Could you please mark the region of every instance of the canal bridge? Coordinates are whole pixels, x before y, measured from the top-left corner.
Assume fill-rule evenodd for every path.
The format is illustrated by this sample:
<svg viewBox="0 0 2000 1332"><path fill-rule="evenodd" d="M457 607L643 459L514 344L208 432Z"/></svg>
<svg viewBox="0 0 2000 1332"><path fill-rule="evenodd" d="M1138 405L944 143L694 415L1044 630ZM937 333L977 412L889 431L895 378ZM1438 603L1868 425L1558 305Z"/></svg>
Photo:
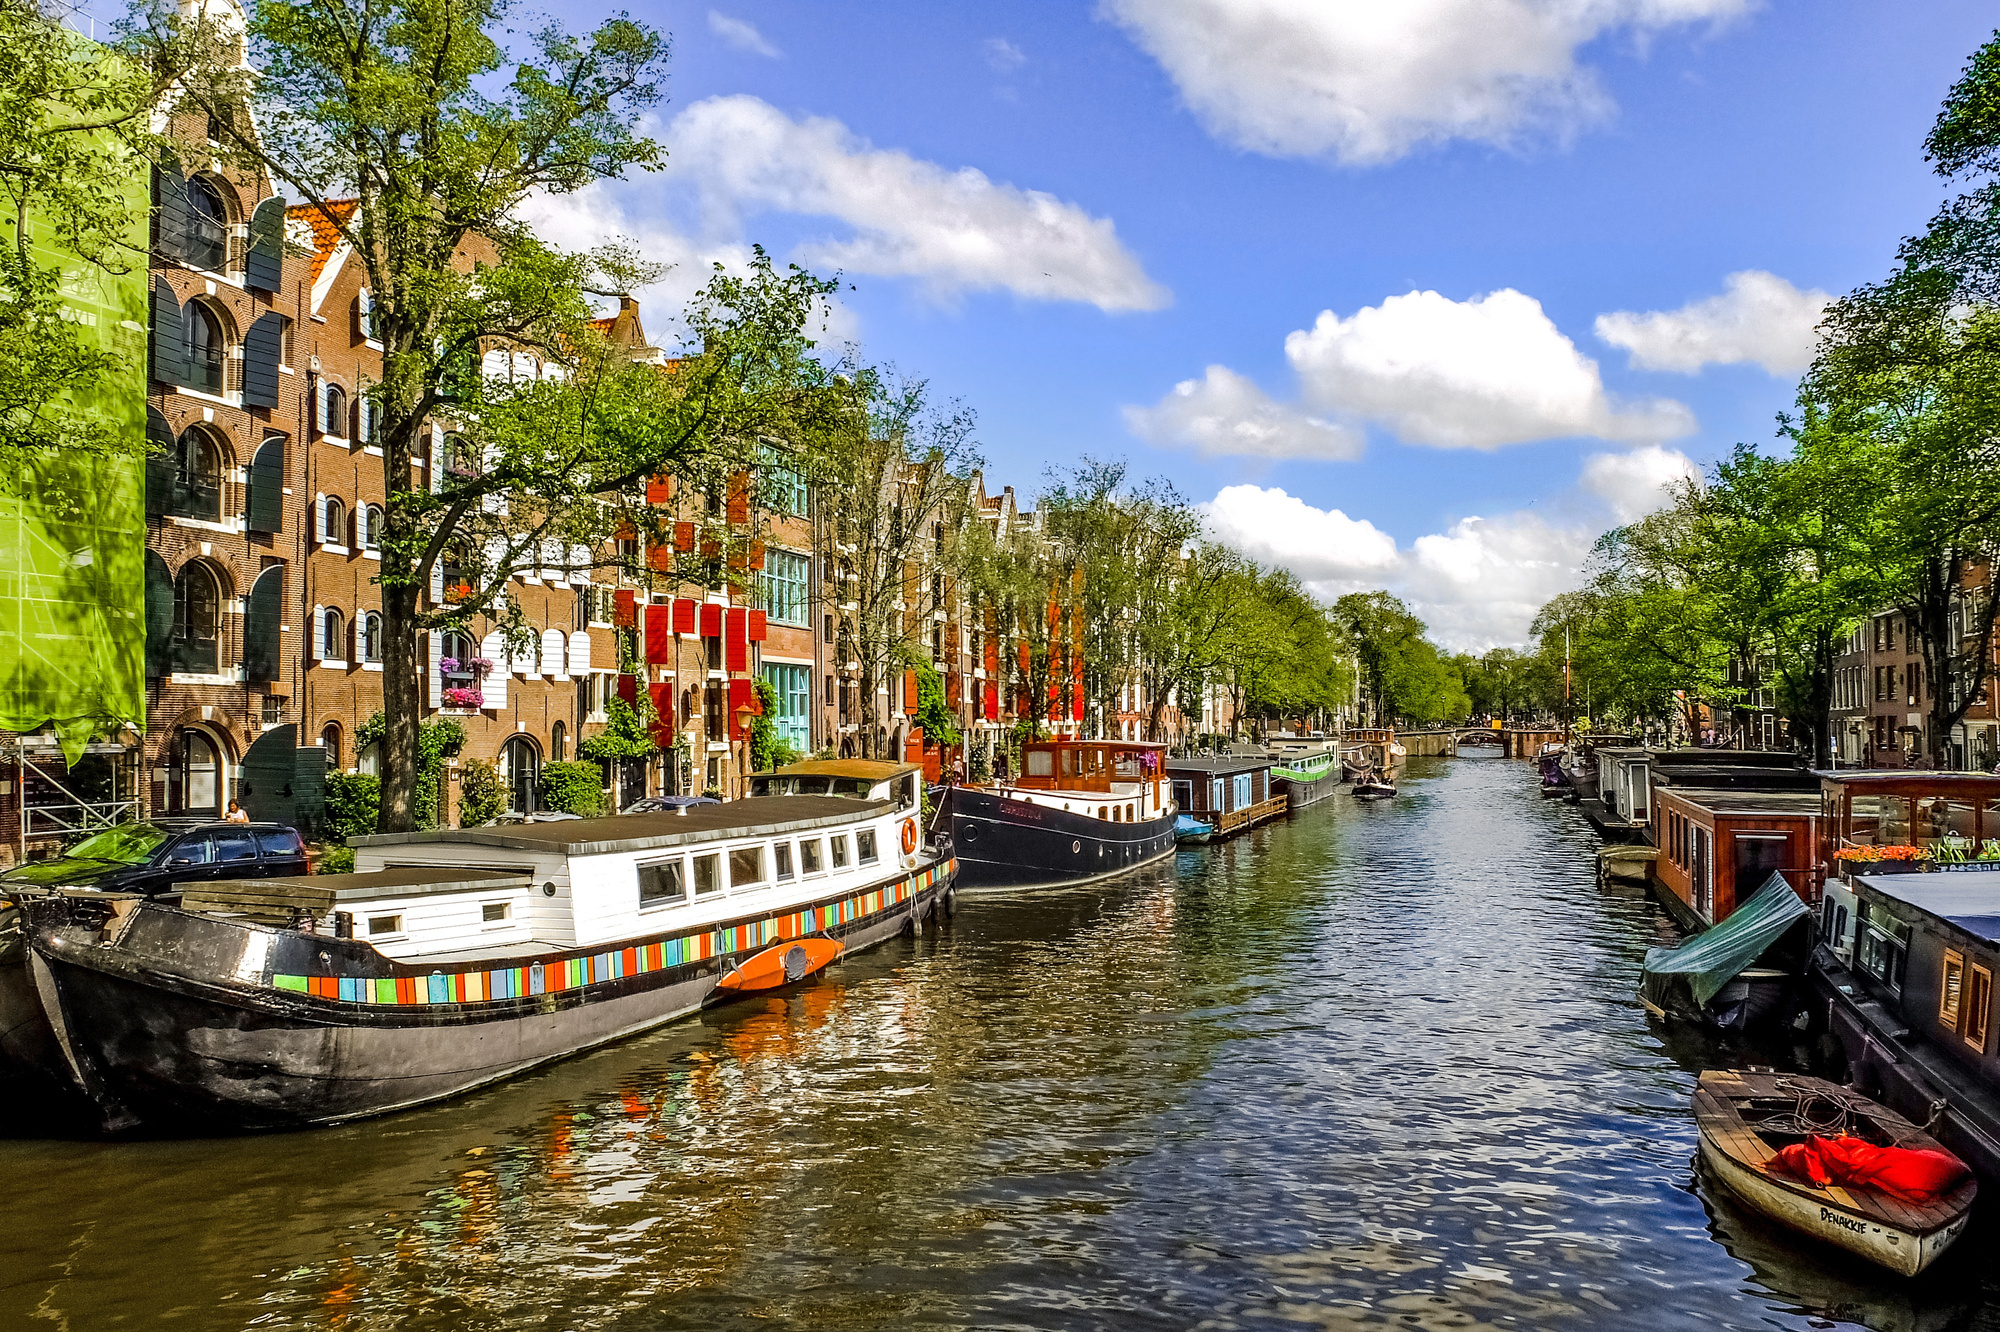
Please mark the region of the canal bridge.
<svg viewBox="0 0 2000 1332"><path fill-rule="evenodd" d="M1453 756L1461 740L1498 735L1506 758L1533 759L1545 744L1564 740L1564 732L1558 728L1506 728L1496 732L1491 727L1446 727L1397 732L1397 738L1412 756Z"/></svg>

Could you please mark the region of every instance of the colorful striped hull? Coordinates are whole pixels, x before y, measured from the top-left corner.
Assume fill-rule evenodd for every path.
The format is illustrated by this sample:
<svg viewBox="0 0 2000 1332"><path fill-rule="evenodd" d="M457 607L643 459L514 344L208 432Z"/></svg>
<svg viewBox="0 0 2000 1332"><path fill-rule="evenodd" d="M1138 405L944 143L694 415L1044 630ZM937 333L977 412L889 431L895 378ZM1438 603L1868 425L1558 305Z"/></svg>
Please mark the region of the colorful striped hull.
<svg viewBox="0 0 2000 1332"><path fill-rule="evenodd" d="M273 988L341 1002L376 1005L452 1005L490 1002L578 990L697 962L749 952L775 942L839 929L895 908L953 874L957 861L948 861L867 893L754 921L581 955L556 957L507 968L391 977L272 975Z"/></svg>

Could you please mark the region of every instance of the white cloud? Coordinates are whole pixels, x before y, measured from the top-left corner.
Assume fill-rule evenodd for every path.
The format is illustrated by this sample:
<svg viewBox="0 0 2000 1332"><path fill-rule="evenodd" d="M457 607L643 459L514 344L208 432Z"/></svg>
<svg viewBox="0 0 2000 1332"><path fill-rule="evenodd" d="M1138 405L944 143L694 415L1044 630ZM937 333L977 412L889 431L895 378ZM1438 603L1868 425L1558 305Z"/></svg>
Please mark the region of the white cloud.
<svg viewBox="0 0 2000 1332"><path fill-rule="evenodd" d="M1212 535L1259 561L1292 569L1317 597L1328 601L1350 592L1385 589L1400 597L1425 622L1433 639L1452 652L1526 643L1534 614L1551 598L1582 584L1584 565L1597 535L1608 525L1628 522L1666 503L1666 484L1695 470L1691 461L1674 450L1650 446L1625 453L1597 454L1586 460L1577 486L1543 506L1459 519L1441 531L1419 535L1405 548L1372 523L1334 508L1321 509L1280 489L1245 484L1226 487L1202 507Z"/></svg>
<svg viewBox="0 0 2000 1332"><path fill-rule="evenodd" d="M1004 37L992 37L983 42L983 50L988 64L994 71L1004 74L1013 72L1026 63L1025 53L1016 45Z"/></svg>
<svg viewBox="0 0 2000 1332"><path fill-rule="evenodd" d="M1276 156L1327 157L1357 165L1390 161L1425 143L1459 139L1506 146L1538 133L1560 139L1610 115L1613 106L1591 70L1576 63L1578 48L1608 34L1623 32L1641 40L1662 29L1705 21L1724 21L1748 12L1753 0L1103 0L1100 8L1162 66L1209 133L1244 149Z"/></svg>
<svg viewBox="0 0 2000 1332"><path fill-rule="evenodd" d="M1595 362L1581 354L1532 298L1509 288L1458 303L1430 290L1394 296L1345 318L1323 310L1312 329L1292 332L1286 339L1287 357L1299 375L1307 404L1336 414L1379 422L1407 442L1449 448L1493 449L1504 445L1551 438L1593 437L1622 442L1654 442L1690 433L1695 421L1686 406L1666 398L1619 404L1606 393Z"/></svg>
<svg viewBox="0 0 2000 1332"><path fill-rule="evenodd" d="M1322 587L1338 587L1342 592L1377 586L1400 567L1400 559L1394 539L1367 521L1350 518L1338 509L1321 510L1279 489L1245 484L1226 487L1201 508L1214 537L1258 561L1290 568L1304 580Z"/></svg>
<svg viewBox="0 0 2000 1332"><path fill-rule="evenodd" d="M811 242L799 255L806 263L853 273L917 279L936 299L949 300L969 291L1005 290L1027 299L1086 302L1106 311L1159 309L1171 299L1118 239L1114 223L1046 193L995 182L973 167L951 170L896 150L875 148L834 119L794 119L753 96L709 98L686 109L669 128L667 177L696 191L711 229L740 232L742 214L766 210L832 218L852 229L850 235Z"/></svg>
<svg viewBox="0 0 2000 1332"><path fill-rule="evenodd" d="M727 16L710 9L707 18L708 28L712 34L736 49L769 58L778 58L782 53L765 38L757 28L748 21Z"/></svg>
<svg viewBox="0 0 2000 1332"><path fill-rule="evenodd" d="M1191 446L1205 455L1346 460L1360 457L1366 442L1362 432L1344 424L1317 418L1271 400L1255 383L1222 365L1210 365L1202 379L1180 382L1153 407L1126 406L1123 410L1128 429L1139 438L1160 446Z"/></svg>
<svg viewBox="0 0 2000 1332"><path fill-rule="evenodd" d="M1728 275L1723 293L1691 302L1675 311L1607 313L1596 318L1595 332L1602 341L1628 350L1633 368L1694 374L1707 364L1755 363L1774 376L1800 375L1811 363L1816 344L1815 327L1832 297L1817 289L1801 290L1783 278L1765 271L1749 270Z"/></svg>
<svg viewBox="0 0 2000 1332"><path fill-rule="evenodd" d="M1682 480L1699 478L1700 473L1693 461L1680 451L1649 444L1623 453L1598 453L1587 458L1579 484L1583 490L1603 501L1617 522L1625 524L1666 505L1672 488Z"/></svg>

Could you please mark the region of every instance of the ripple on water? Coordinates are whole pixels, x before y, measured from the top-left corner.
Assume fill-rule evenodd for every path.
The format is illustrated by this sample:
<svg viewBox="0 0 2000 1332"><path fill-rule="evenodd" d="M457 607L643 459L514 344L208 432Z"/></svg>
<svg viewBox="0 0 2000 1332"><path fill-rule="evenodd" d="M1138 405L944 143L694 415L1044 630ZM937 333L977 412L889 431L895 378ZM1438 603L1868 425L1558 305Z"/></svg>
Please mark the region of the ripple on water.
<svg viewBox="0 0 2000 1332"><path fill-rule="evenodd" d="M1643 895L1594 883L1591 839L1573 810L1542 801L1522 764L1416 762L1397 802L1367 807L1340 795L1286 822L1106 884L965 901L950 929L847 961L826 982L763 1004L738 1006L440 1108L341 1129L217 1143L0 1143L0 1326L299 1329L796 1327L1631 1328L1820 1326L1845 1321L1886 1329L1942 1327L1993 1313L1973 1257L1911 1286L1803 1248L1695 1190L1687 1099L1696 1067L1729 1054L1650 1027L1632 997L1640 957L1663 927Z"/></svg>

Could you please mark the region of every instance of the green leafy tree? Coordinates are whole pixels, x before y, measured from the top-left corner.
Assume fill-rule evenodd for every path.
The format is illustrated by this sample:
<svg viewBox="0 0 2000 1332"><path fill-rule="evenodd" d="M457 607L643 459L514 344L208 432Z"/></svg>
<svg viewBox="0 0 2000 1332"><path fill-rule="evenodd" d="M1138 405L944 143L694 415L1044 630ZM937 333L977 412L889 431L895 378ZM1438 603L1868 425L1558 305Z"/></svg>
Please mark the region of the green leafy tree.
<svg viewBox="0 0 2000 1332"><path fill-rule="evenodd" d="M326 778L324 797L325 833L329 838L344 841L352 837L376 833L379 804L379 782L373 774L329 772Z"/></svg>
<svg viewBox="0 0 2000 1332"><path fill-rule="evenodd" d="M588 817L600 816L606 813L601 769L593 762L551 762L543 765L540 774L540 802L543 808Z"/></svg>
<svg viewBox="0 0 2000 1332"><path fill-rule="evenodd" d="M1447 657L1425 636L1424 625L1401 601L1387 592L1351 593L1335 602L1334 617L1352 637L1359 663L1364 699L1369 702L1372 724L1382 725L1397 717L1420 724L1465 717L1471 709L1461 679Z"/></svg>
<svg viewBox="0 0 2000 1332"><path fill-rule="evenodd" d="M469 760L460 767L459 827L467 828L481 826L497 817L507 809L507 791L497 770L491 763L480 760Z"/></svg>

